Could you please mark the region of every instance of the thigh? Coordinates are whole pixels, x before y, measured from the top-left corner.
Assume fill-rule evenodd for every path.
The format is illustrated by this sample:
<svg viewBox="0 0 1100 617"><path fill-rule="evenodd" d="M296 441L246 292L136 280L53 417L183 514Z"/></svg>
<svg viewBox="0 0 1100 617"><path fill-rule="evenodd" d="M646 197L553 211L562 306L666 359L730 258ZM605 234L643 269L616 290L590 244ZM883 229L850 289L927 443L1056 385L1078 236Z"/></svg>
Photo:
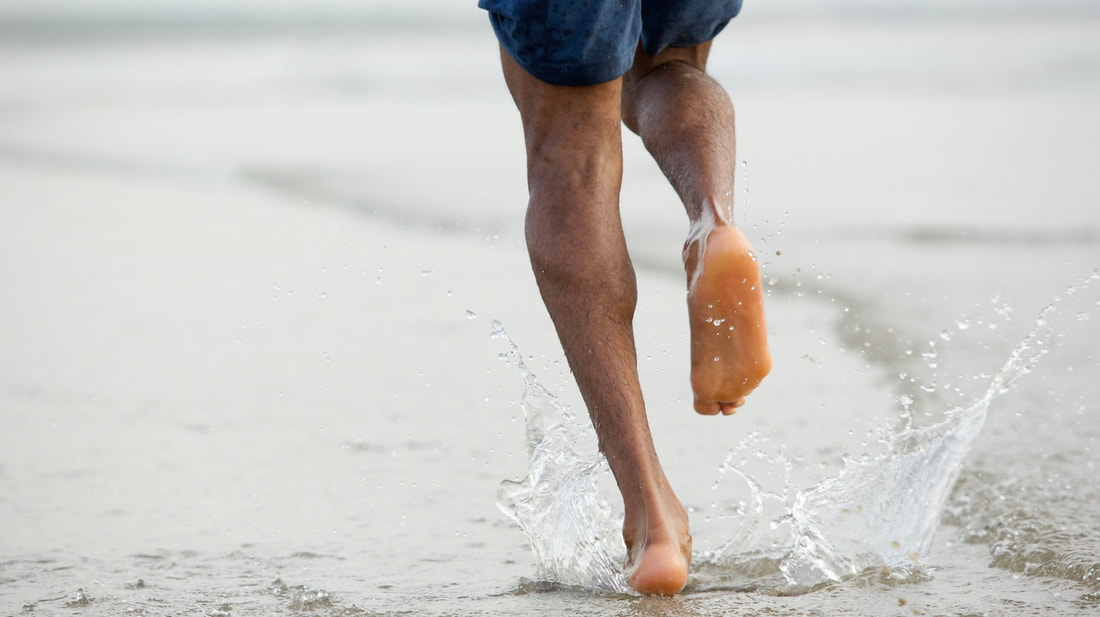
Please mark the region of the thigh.
<svg viewBox="0 0 1100 617"><path fill-rule="evenodd" d="M621 155L620 111L622 78L587 86L563 86L545 82L529 73L503 49L501 54L505 80L522 118L527 153L529 174L547 167L579 169L590 165L592 161Z"/></svg>

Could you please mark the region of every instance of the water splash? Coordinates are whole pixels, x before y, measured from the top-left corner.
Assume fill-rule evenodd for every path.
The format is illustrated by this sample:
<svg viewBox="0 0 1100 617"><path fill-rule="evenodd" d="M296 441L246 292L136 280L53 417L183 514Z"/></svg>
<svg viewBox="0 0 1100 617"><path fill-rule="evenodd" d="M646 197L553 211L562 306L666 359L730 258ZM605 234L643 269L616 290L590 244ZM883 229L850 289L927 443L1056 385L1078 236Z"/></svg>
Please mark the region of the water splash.
<svg viewBox="0 0 1100 617"><path fill-rule="evenodd" d="M579 421L537 379L526 367L519 349L507 336L500 322L494 319L492 336L505 341L510 348L502 356L519 370L525 386L522 402L526 423L526 438L529 472L523 480L502 482L498 494L498 507L519 526L528 539L534 554L540 579L568 585L600 589L621 593L632 593L624 575L622 565L625 554L620 534L621 522L613 519L610 506L599 493L597 479L607 464L598 451L596 436L587 419Z"/></svg>
<svg viewBox="0 0 1100 617"><path fill-rule="evenodd" d="M796 495L789 519L793 542L780 567L787 583L786 592L806 591L824 582L841 581L874 567L906 567L918 564L928 553L945 503L972 442L979 432L992 396L967 409L954 409L942 423L926 428L912 428L890 436L886 453L880 456L845 457L841 472L817 486Z"/></svg>
<svg viewBox="0 0 1100 617"><path fill-rule="evenodd" d="M793 462L781 455L766 458L752 434L730 453L720 469L718 484L728 472L740 477L750 489L750 501L737 511L737 532L717 550L693 556L693 565L728 588L732 579L742 584L767 581L775 593L802 593L825 583L847 580L873 569L895 578L918 580L924 576L919 564L927 556L950 493L993 402L1033 369L1047 353L1054 332L1047 319L1063 299L1058 297L1037 315L1034 326L991 379L984 395L969 405L950 409L942 422L919 428L907 421L901 429L885 434L883 455L845 457L840 472L813 487L790 496L789 479ZM576 420L524 365L518 349L506 336L502 326L494 320L493 335L506 341L510 350L503 355L517 366L524 380L523 408L527 422L527 443L530 473L523 481L502 483L498 506L519 524L531 543L539 574L546 581L630 593L621 567L624 550L618 532L621 522L613 519L606 501L599 496L596 479L604 464L590 423ZM747 453L782 469L785 482L781 493L768 493L735 461ZM1067 297L1100 279L1100 272L1096 271L1065 292ZM770 583L780 573L782 582Z"/></svg>
<svg viewBox="0 0 1100 617"><path fill-rule="evenodd" d="M968 406L951 409L943 421L929 427L907 427L887 435L885 452L878 456L846 457L840 473L795 496L788 522L791 532L790 550L779 566L787 582L783 592L805 591L824 582L841 581L874 567L913 568L927 556L942 514L965 459L981 429L993 400L1007 392L1018 379L1030 373L1046 354L1053 331L1046 319L1056 310L1061 299L1057 298L1038 313L1032 330L1016 347L990 382L983 396ZM1096 271L1069 290L1100 280Z"/></svg>
<svg viewBox="0 0 1100 617"><path fill-rule="evenodd" d="M1100 509L1100 486L1096 481L1096 470L1100 465L1100 451L1096 450L1095 395L1089 376L1096 371L1095 326L1081 323L1080 315L1095 315L1100 308L1097 285L1086 286L1100 279L1100 273L1094 272L1086 281L1065 290L1043 317L1043 329L1051 332L1051 361L1029 380L1027 389L1014 390L1005 407L1017 412L998 419L1000 434L992 434L965 467L945 512L945 522L957 527L960 540L988 546L991 566L1030 576L1061 578L1090 587L1093 607L1100 598ZM1016 447L1015 438L1043 444L1042 449L1029 451Z"/></svg>
<svg viewBox="0 0 1100 617"><path fill-rule="evenodd" d="M268 591L274 595L288 600L288 607L291 611L300 612L308 612L333 607L333 601L330 593L323 589L313 589L303 585L290 586L283 582L280 578L276 578L273 582L268 585Z"/></svg>

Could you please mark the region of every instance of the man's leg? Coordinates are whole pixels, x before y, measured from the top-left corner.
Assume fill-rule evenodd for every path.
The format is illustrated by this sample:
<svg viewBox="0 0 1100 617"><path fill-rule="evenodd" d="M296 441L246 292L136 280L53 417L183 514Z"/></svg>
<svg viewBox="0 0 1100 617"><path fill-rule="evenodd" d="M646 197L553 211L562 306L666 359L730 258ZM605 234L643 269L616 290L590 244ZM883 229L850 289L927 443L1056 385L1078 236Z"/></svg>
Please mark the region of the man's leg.
<svg viewBox="0 0 1100 617"><path fill-rule="evenodd" d="M595 427L601 449L609 463L625 503L624 538L628 548L631 585L643 593L675 594L686 584L691 547L687 514L672 490L659 463L651 437L638 378L632 322L637 296L634 271L628 255L618 210L622 169L620 112L621 80L585 87L555 86L532 77L502 50L505 79L522 116L527 153L530 198L526 220L527 245L537 283Z"/></svg>
<svg viewBox="0 0 1100 617"><path fill-rule="evenodd" d="M744 235L734 226L732 214L736 165L733 105L724 89L705 72L710 42L690 48L670 48L655 57L638 50L634 64L623 80L623 122L640 137L680 196L692 225L683 251L688 283L689 322L691 331L691 379L698 413L732 415L772 368L765 330L762 281L758 264Z"/></svg>

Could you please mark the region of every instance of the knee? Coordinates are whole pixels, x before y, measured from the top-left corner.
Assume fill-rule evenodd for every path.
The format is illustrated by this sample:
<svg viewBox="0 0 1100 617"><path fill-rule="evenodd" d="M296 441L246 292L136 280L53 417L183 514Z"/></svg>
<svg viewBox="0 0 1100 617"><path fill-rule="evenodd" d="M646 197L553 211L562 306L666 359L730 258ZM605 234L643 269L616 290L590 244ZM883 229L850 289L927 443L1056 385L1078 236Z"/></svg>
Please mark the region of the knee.
<svg viewBox="0 0 1100 617"><path fill-rule="evenodd" d="M561 198L573 201L582 200L587 196L597 199L605 199L617 194L621 184L622 172L622 148L621 135L616 124L616 131L600 135L597 131L571 139L545 140L528 148L527 157L528 186L532 204L550 202Z"/></svg>

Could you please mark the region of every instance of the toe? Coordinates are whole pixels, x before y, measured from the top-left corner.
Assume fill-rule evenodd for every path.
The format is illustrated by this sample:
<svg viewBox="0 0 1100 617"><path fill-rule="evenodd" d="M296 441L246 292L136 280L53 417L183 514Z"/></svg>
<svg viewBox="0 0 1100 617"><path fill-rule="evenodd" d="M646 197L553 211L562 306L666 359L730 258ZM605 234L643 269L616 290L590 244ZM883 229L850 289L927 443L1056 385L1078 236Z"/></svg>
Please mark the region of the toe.
<svg viewBox="0 0 1100 617"><path fill-rule="evenodd" d="M722 415L733 415L737 410L743 403L743 398L741 401L729 403L721 403L719 404Z"/></svg>
<svg viewBox="0 0 1100 617"><path fill-rule="evenodd" d="M717 415L721 409L719 403L712 401L703 401L695 398L694 407L697 413L704 415Z"/></svg>

